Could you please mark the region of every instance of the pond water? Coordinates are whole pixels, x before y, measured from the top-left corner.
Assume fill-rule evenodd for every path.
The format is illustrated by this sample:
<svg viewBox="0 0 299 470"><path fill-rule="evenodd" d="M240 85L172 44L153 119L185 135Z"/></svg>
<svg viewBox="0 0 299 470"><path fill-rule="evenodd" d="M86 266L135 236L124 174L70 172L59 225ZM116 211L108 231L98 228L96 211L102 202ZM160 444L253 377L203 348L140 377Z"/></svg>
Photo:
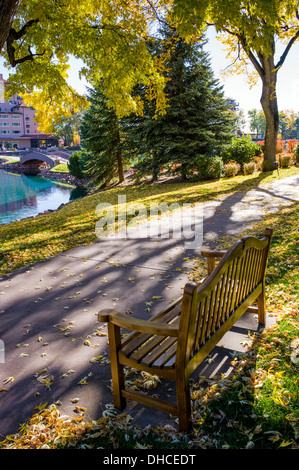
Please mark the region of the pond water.
<svg viewBox="0 0 299 470"><path fill-rule="evenodd" d="M49 209L55 210L63 203L65 203L73 199L72 194L74 192L73 188L59 184L41 177L21 174L12 174L0 169L0 224L7 224L14 221L36 215Z"/></svg>

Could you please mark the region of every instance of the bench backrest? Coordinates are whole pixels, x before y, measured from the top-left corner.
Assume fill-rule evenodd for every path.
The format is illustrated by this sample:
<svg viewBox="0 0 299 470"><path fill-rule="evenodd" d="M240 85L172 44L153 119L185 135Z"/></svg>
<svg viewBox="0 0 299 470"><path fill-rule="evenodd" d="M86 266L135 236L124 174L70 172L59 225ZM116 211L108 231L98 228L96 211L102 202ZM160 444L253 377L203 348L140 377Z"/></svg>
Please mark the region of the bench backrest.
<svg viewBox="0 0 299 470"><path fill-rule="evenodd" d="M201 284L187 284L184 290L180 326L181 351L185 350L185 357L188 361L208 340L218 328L232 316L236 309L241 309L244 304L243 314L247 307L246 299L255 300L261 292L263 287L269 248L271 240L272 230L267 229L262 240L252 237L246 237L239 241L225 254L216 267Z"/></svg>

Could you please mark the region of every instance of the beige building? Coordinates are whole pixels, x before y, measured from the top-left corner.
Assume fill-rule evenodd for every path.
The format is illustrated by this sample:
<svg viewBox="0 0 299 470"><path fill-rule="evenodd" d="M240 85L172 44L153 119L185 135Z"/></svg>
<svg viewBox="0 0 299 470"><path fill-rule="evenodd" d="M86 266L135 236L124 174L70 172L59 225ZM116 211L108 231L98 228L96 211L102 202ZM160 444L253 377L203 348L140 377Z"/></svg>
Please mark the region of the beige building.
<svg viewBox="0 0 299 470"><path fill-rule="evenodd" d="M58 141L53 135L43 134L38 131L38 123L36 123L34 119L36 111L31 107L26 105L21 97L16 94L6 101L4 96L6 80L4 79L2 74L0 74L0 149L9 149L16 148L20 149L37 148L45 148L53 145L57 145Z"/></svg>

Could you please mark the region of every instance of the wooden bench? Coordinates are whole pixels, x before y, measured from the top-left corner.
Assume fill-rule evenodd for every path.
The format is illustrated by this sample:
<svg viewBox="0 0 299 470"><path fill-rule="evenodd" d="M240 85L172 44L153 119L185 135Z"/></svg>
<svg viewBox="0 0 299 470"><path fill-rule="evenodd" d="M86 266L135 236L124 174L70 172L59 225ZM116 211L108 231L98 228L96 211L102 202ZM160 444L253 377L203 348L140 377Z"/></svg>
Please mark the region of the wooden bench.
<svg viewBox="0 0 299 470"><path fill-rule="evenodd" d="M110 309L99 312L98 320L108 323L108 327L114 406L122 410L126 405L126 398L160 409L179 418L179 430L188 431L192 425L189 376L198 366L245 311L257 312L260 325L265 323L265 273L272 234L272 229L266 229L263 238L246 237L235 243L233 247L226 252L201 251L208 260L208 275L200 284L186 283L182 296L157 315L149 320L136 319ZM124 365L176 381L177 404L173 404L135 391L125 389L123 369ZM122 341L120 328L124 328L131 331ZM221 258L215 267L215 260L217 256ZM258 305L252 306L256 300Z"/></svg>

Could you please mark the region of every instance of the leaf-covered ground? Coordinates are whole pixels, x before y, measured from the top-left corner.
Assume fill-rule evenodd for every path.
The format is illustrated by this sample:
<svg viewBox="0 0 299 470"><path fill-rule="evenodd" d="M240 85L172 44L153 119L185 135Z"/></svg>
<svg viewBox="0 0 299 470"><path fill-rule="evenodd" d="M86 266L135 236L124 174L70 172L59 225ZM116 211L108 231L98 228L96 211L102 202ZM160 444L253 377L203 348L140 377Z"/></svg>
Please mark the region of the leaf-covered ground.
<svg viewBox="0 0 299 470"><path fill-rule="evenodd" d="M31 420L22 425L18 434L6 438L0 445L3 449L12 448L102 448L106 449L127 448L200 448L211 449L220 448L257 449L298 448L299 427L298 384L299 340L298 332L299 268L299 204L280 209L276 214L270 214L244 234L260 234L266 226L272 227L274 232L267 274L267 309L277 316L277 323L272 327L248 336L249 350L245 353L236 353L232 360L234 371L228 376L221 376L208 380L202 377L192 384L193 430L191 434L179 433L172 426L142 428L132 425L130 416L126 414L118 415L112 405L108 407L100 420L91 422L84 418L84 409L78 409L78 417L61 416L57 404L49 405L43 404ZM92 242L94 229L93 207L88 207L103 197L100 193L72 204L58 213L28 221L12 224L11 237L7 240L6 250L16 250L16 258L10 263L6 251L3 258L2 272L9 272L27 262L41 259L78 244ZM142 200L142 190L145 200L162 199L167 202L188 198L196 202L244 188L248 189L265 178L265 174L246 178L240 177L220 183L189 184L183 194L180 185L132 188L130 197ZM202 262L199 258L189 276L194 279L199 278ZM224 248L231 244L232 238L223 237L219 242L219 247ZM111 189L104 197L115 198L117 193ZM155 386L155 377L146 377L150 385ZM9 236L10 231L3 227L0 232ZM26 257L21 256L23 248L27 249ZM70 240L68 236L73 230L75 235ZM294 168L288 174L299 172Z"/></svg>

